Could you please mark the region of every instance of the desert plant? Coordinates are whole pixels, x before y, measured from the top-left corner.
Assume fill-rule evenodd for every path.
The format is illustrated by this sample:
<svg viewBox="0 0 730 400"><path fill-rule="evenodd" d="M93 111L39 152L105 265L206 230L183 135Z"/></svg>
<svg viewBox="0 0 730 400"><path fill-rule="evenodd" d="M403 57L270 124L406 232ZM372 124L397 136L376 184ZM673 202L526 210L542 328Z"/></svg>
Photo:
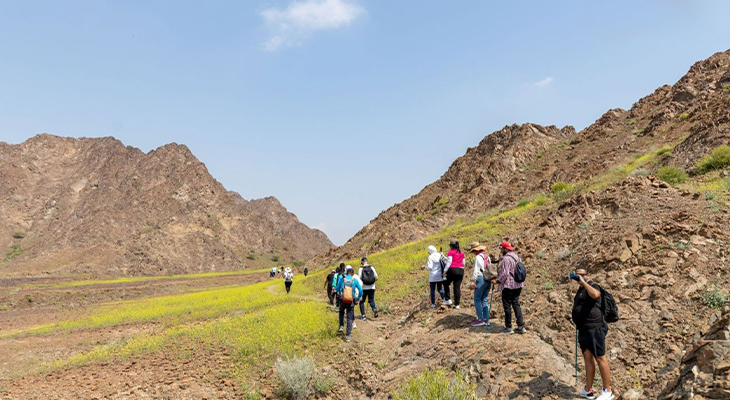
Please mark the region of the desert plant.
<svg viewBox="0 0 730 400"><path fill-rule="evenodd" d="M7 262L11 261L23 253L23 248L19 245L13 245L10 252L6 253L3 262Z"/></svg>
<svg viewBox="0 0 730 400"><path fill-rule="evenodd" d="M563 182L559 181L552 184L551 189L551 193L555 194L556 193L567 191L573 188L573 185Z"/></svg>
<svg viewBox="0 0 730 400"><path fill-rule="evenodd" d="M255 253L251 252L245 257L250 260L255 260L256 258L256 257Z"/></svg>
<svg viewBox="0 0 730 400"><path fill-rule="evenodd" d="M676 241L671 247L676 250L689 250L691 247L688 243L681 241Z"/></svg>
<svg viewBox="0 0 730 400"><path fill-rule="evenodd" d="M558 260L564 260L572 256L572 251L566 246L556 251L555 255Z"/></svg>
<svg viewBox="0 0 730 400"><path fill-rule="evenodd" d="M655 153L657 156L671 155L672 153L672 149L669 147L665 147L660 149Z"/></svg>
<svg viewBox="0 0 730 400"><path fill-rule="evenodd" d="M279 358L273 367L280 381L279 391L282 396L289 399L304 399L314 393L313 380L315 369L314 360L310 357L296 357L290 358L288 357L284 360Z"/></svg>
<svg viewBox="0 0 730 400"><path fill-rule="evenodd" d="M280 256L276 254L275 254L271 257L271 261L274 262L278 262L280 260Z"/></svg>
<svg viewBox="0 0 730 400"><path fill-rule="evenodd" d="M700 295L700 299L703 305L710 308L718 308L724 306L727 301L728 297L726 294L722 293L718 288L714 290L708 290Z"/></svg>
<svg viewBox="0 0 730 400"><path fill-rule="evenodd" d="M636 124L636 120L632 119L630 119L626 121L626 124L630 126L632 126Z"/></svg>
<svg viewBox="0 0 730 400"><path fill-rule="evenodd" d="M536 257L539 259L544 259L546 254L545 251L546 250L540 250L536 253Z"/></svg>
<svg viewBox="0 0 730 400"><path fill-rule="evenodd" d="M697 173L702 174L709 172L713 170L722 169L730 165L730 146L726 145L721 145L713 150L709 156L704 157L699 161L696 164L694 168Z"/></svg>
<svg viewBox="0 0 730 400"><path fill-rule="evenodd" d="M534 203L537 206L541 206L547 203L548 199L547 196L540 194L535 198Z"/></svg>
<svg viewBox="0 0 730 400"><path fill-rule="evenodd" d="M681 169L674 167L668 166L660 168L657 172L657 176L663 181L670 184L679 184L683 182L687 179L687 175L685 171Z"/></svg>
<svg viewBox="0 0 730 400"><path fill-rule="evenodd" d="M726 83L722 85L723 89L723 92L727 93L730 92L730 83Z"/></svg>
<svg viewBox="0 0 730 400"><path fill-rule="evenodd" d="M590 226L586 221L582 221L582 222L578 224L578 228L581 230L587 230Z"/></svg>
<svg viewBox="0 0 730 400"><path fill-rule="evenodd" d="M706 192L705 195L705 199L708 200L714 200L716 197L716 193L714 192Z"/></svg>
<svg viewBox="0 0 730 400"><path fill-rule="evenodd" d="M20 231L17 231L13 233L12 237L16 239L23 239L25 237L25 233Z"/></svg>
<svg viewBox="0 0 730 400"><path fill-rule="evenodd" d="M642 168L637 168L633 170L630 175L633 176L646 176L650 174L651 173L648 169Z"/></svg>
<svg viewBox="0 0 730 400"><path fill-rule="evenodd" d="M429 369L403 383L397 391L393 395L393 400L476 400L476 394L475 385L469 382L466 375L458 371L454 377L449 379L446 373L443 369L433 370Z"/></svg>
<svg viewBox="0 0 730 400"><path fill-rule="evenodd" d="M305 262L301 261L293 261L293 265L297 267L300 267L305 265Z"/></svg>
<svg viewBox="0 0 730 400"><path fill-rule="evenodd" d="M523 199L518 202L517 207L519 208L527 206L531 202L527 199Z"/></svg>
<svg viewBox="0 0 730 400"><path fill-rule="evenodd" d="M420 222L421 221L424 219L424 215L422 214L420 214L416 216L416 221Z"/></svg>
<svg viewBox="0 0 730 400"><path fill-rule="evenodd" d="M542 289L547 291L555 289L554 288L554 284L551 282L544 282L542 286Z"/></svg>
<svg viewBox="0 0 730 400"><path fill-rule="evenodd" d="M689 114L685 112L680 114L679 119L681 121L683 121L689 118Z"/></svg>

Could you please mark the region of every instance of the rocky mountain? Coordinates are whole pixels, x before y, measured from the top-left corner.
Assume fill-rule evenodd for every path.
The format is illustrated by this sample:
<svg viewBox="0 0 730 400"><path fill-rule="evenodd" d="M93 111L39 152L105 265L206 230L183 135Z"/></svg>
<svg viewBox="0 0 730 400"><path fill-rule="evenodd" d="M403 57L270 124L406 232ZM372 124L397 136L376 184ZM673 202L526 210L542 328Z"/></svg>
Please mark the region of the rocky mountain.
<svg viewBox="0 0 730 400"><path fill-rule="evenodd" d="M277 258L283 262L301 261L330 248L332 244L323 232L306 227L273 197L249 201L226 189L209 174L205 166L184 145L168 144L146 154L111 137L74 139L41 134L15 146L0 141L0 262L2 274L79 273L114 275L162 274L228 270L260 265L271 265Z"/></svg>
<svg viewBox="0 0 730 400"><path fill-rule="evenodd" d="M688 73L673 85L665 85L635 103L630 110L614 109L607 112L593 124L579 132L569 126L559 129L553 126L545 127L530 123L508 126L485 137L477 147L470 149L453 163L443 176L412 197L385 210L360 231L341 248L331 250L325 257L336 258L377 251L424 237L461 218L472 217L492 208L514 205L522 199L528 199L542 193L548 193L555 181L570 183L588 180L622 166L641 156L668 146L676 148L661 155L660 165L673 165L689 170L698 159L720 144L730 142L730 50L715 55L692 66Z"/></svg>

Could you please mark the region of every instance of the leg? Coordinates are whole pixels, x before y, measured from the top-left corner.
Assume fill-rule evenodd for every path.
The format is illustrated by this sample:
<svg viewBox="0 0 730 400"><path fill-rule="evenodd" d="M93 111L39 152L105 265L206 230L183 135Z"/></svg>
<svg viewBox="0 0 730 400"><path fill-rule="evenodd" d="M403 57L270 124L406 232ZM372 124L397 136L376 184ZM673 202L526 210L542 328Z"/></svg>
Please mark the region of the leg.
<svg viewBox="0 0 730 400"><path fill-rule="evenodd" d="M511 303L512 305L511 293L511 289L506 288L502 290L502 301L503 307L505 314L505 328L511 328L512 326Z"/></svg>
<svg viewBox="0 0 730 400"><path fill-rule="evenodd" d="M603 388L604 386L607 390L611 390L611 375L608 360L605 355L598 357L594 357L598 365L599 371L601 378Z"/></svg>
<svg viewBox="0 0 730 400"><path fill-rule="evenodd" d="M365 315L365 309L364 304L365 296L367 295L367 291L365 289L363 292L363 297L360 302L359 305L360 312L362 317L366 316Z"/></svg>
<svg viewBox="0 0 730 400"><path fill-rule="evenodd" d="M347 336L351 335L352 331L352 328L354 320L354 305L355 304L351 303L350 304L346 304L347 320L347 325L346 334Z"/></svg>
<svg viewBox="0 0 730 400"><path fill-rule="evenodd" d="M375 295L375 289L371 289L370 292L369 300L369 304L374 313L377 313L377 309L376 304L374 299Z"/></svg>
<svg viewBox="0 0 730 400"><path fill-rule="evenodd" d="M344 304L340 303L338 306L339 310L339 326L340 328L344 327L344 312L345 314Z"/></svg>
<svg viewBox="0 0 730 400"><path fill-rule="evenodd" d="M450 293L451 275L448 271L445 279L443 282L445 296L444 297L445 301L449 301L451 298Z"/></svg>
<svg viewBox="0 0 730 400"><path fill-rule="evenodd" d="M513 299L512 303L514 309L518 327L522 327L524 326L524 322L523 315L520 304L519 303L519 299L522 289L520 288L514 290Z"/></svg>
<svg viewBox="0 0 730 400"><path fill-rule="evenodd" d="M436 285L441 298L443 301L445 298L445 292L443 286L443 282L437 282Z"/></svg>
<svg viewBox="0 0 730 400"><path fill-rule="evenodd" d="M431 304L434 305L435 305L435 294L437 283L438 282L429 282L430 288L430 296Z"/></svg>
<svg viewBox="0 0 730 400"><path fill-rule="evenodd" d="M484 280L481 276L476 279L476 288L474 292L474 304L476 311L477 319L480 320L484 319L483 306L482 299L485 286Z"/></svg>
<svg viewBox="0 0 730 400"><path fill-rule="evenodd" d="M586 371L586 382L585 386L587 390L591 390L593 385L596 367L595 365L594 358L590 350L586 349L583 353L583 355Z"/></svg>
<svg viewBox="0 0 730 400"><path fill-rule="evenodd" d="M490 312L489 307L488 299L491 289L491 281L485 281L484 286L481 297L482 313L482 320L488 320L489 312Z"/></svg>
<svg viewBox="0 0 730 400"><path fill-rule="evenodd" d="M456 275L454 278L453 290L454 290L455 305L460 305L461 295L461 286L463 278L463 275Z"/></svg>

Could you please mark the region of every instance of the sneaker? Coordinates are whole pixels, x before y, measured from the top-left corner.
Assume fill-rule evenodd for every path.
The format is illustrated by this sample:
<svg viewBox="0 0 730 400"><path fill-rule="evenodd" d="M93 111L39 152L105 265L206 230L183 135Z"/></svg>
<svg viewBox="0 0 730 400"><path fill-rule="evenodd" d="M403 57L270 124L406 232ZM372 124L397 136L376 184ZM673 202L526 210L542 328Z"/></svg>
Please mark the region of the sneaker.
<svg viewBox="0 0 730 400"><path fill-rule="evenodd" d="M481 319L477 319L471 323L472 328L473 327L482 326L486 325L486 321L485 321Z"/></svg>
<svg viewBox="0 0 730 400"><path fill-rule="evenodd" d="M592 390L590 391L587 390L584 385L584 387L579 394L580 397L582 398L591 399L595 399L595 396Z"/></svg>
<svg viewBox="0 0 730 400"><path fill-rule="evenodd" d="M514 333L513 329L509 327L505 327L499 332L506 334L510 334Z"/></svg>
<svg viewBox="0 0 730 400"><path fill-rule="evenodd" d="M442 305L444 305L448 306L453 304L451 300L447 300L443 302L442 301Z"/></svg>
<svg viewBox="0 0 730 400"><path fill-rule="evenodd" d="M365 315L362 315L360 318L360 320L365 321L367 319Z"/></svg>
<svg viewBox="0 0 730 400"><path fill-rule="evenodd" d="M433 309L437 307L436 306L435 304L431 304L429 308Z"/></svg>
<svg viewBox="0 0 730 400"><path fill-rule="evenodd" d="M460 305L456 305L455 308L456 309L460 309Z"/></svg>
<svg viewBox="0 0 730 400"><path fill-rule="evenodd" d="M351 335L347 335L345 338L346 343L347 342L350 342L351 340Z"/></svg>
<svg viewBox="0 0 730 400"><path fill-rule="evenodd" d="M374 317L377 318L378 318L379 314L377 310L375 310L374 313Z"/></svg>
<svg viewBox="0 0 730 400"><path fill-rule="evenodd" d="M525 334L526 332L526 330L524 326L520 327L518 327L515 331L516 333L521 334Z"/></svg>
<svg viewBox="0 0 730 400"><path fill-rule="evenodd" d="M357 327L355 322L353 320L352 327L354 329Z"/></svg>
<svg viewBox="0 0 730 400"><path fill-rule="evenodd" d="M343 326L339 326L338 332L342 332L344 331L344 327Z"/></svg>
<svg viewBox="0 0 730 400"><path fill-rule="evenodd" d="M596 400L611 400L615 398L615 397L611 391L606 390L606 388L603 388L601 392L600 396L597 397Z"/></svg>

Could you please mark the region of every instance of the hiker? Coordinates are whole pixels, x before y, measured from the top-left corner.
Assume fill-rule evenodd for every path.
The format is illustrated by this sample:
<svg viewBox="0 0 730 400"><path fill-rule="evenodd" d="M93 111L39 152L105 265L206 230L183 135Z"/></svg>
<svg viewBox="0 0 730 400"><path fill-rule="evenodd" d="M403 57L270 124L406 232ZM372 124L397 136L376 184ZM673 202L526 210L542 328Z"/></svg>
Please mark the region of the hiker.
<svg viewBox="0 0 730 400"><path fill-rule="evenodd" d="M340 303L340 297L339 293L335 290L340 279L344 277L345 268L345 264L344 263L340 263L336 270L336 274L333 281L333 290L335 291L336 303L336 307L338 307L339 309Z"/></svg>
<svg viewBox="0 0 730 400"><path fill-rule="evenodd" d="M275 275L275 267L273 268L269 271L270 277L271 278L273 278Z"/></svg>
<svg viewBox="0 0 730 400"><path fill-rule="evenodd" d="M348 343L351 339L351 335L354 324L354 307L362 299L363 290L358 279L354 277L354 270L349 264L345 268L346 275L343 278L338 280L336 291L340 295L339 318L339 332L343 332L345 313L347 320L347 328L345 334L345 339Z"/></svg>
<svg viewBox="0 0 730 400"><path fill-rule="evenodd" d="M461 249L457 240L451 240L449 245L450 249L447 254L446 276L444 281L445 301L441 304L446 305L450 305L455 304L456 309L460 309L461 289L461 284L463 279L464 269L464 260L465 256ZM453 289L454 301L452 302L450 294L450 286L453 285Z"/></svg>
<svg viewBox="0 0 730 400"><path fill-rule="evenodd" d="M611 375L608 360L605 354L606 346L605 342L608 329L601 307L601 287L590 280L586 269L579 266L571 276L580 286L577 291L574 299L572 311L572 319L578 331L578 340L584 360L586 371L586 380L585 385L579 394L580 397L591 399L596 398L592 388L597 363L603 387L597 400L610 400L614 398L611 386Z"/></svg>
<svg viewBox="0 0 730 400"><path fill-rule="evenodd" d="M445 296L443 285L443 276L440 262L442 254L438 252L435 246L431 245L427 248L429 255L426 265L421 267L429 271L430 298L431 302L430 308L435 308L435 292L438 291L443 303Z"/></svg>
<svg viewBox="0 0 730 400"><path fill-rule="evenodd" d="M476 320L471 323L471 326L490 326L488 321L491 308L491 304L487 303L492 285L496 280L496 274L493 274L490 268L491 262L490 258L485 252L487 246L481 245L477 242L474 242L469 245L469 251L475 255L474 271L471 278L470 289L474 291L474 303L477 316Z"/></svg>
<svg viewBox="0 0 730 400"><path fill-rule="evenodd" d="M292 270L288 267L287 267L284 272L284 276L283 277L285 284L287 294L289 294L293 280L293 275Z"/></svg>
<svg viewBox="0 0 730 400"><path fill-rule="evenodd" d="M361 282L363 294L360 304L361 320L366 320L365 311L365 303L367 299L376 319L378 316L378 310L376 306L374 298L375 294L375 283L378 279L377 273L374 267L368 263L367 257L361 257L361 267L358 272L357 276Z"/></svg>
<svg viewBox="0 0 730 400"><path fill-rule="evenodd" d="M305 267L303 272L305 277L308 275L308 269L309 268Z"/></svg>
<svg viewBox="0 0 730 400"><path fill-rule="evenodd" d="M498 290L502 292L502 302L505 314L505 327L501 332L510 334L516 331L512 329L512 309L514 309L517 325L516 332L522 334L526 333L522 311L519 302L519 298L524 284L514 281L514 274L517 263L521 261L519 257L514 251L514 247L507 241L503 241L499 245L502 257L499 263L497 282L499 283Z"/></svg>
<svg viewBox="0 0 730 400"><path fill-rule="evenodd" d="M329 301L329 305L334 305L334 293L333 282L336 275L336 270L332 270L330 274L327 275L325 283L325 287Z"/></svg>

